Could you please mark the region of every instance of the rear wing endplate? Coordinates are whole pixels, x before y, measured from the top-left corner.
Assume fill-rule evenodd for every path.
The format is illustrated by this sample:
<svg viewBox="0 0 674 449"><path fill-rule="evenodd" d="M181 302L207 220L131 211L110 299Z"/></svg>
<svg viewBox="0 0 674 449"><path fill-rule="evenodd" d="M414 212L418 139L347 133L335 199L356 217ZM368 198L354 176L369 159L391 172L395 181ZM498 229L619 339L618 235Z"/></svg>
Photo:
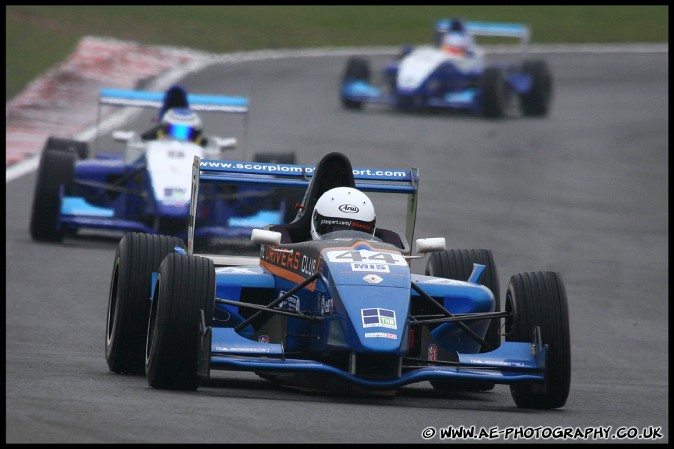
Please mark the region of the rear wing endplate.
<svg viewBox="0 0 674 449"><path fill-rule="evenodd" d="M192 173L192 184L187 249L188 254L193 254L193 243L199 187L199 183L220 183L238 185L300 188L305 189L309 186L315 167L306 165L220 160L206 160L195 156ZM409 242L413 241L413 237L416 218L419 172L417 168L401 169L353 168L353 172L356 188L365 192L399 193L408 195L406 214L406 231L405 236Z"/></svg>

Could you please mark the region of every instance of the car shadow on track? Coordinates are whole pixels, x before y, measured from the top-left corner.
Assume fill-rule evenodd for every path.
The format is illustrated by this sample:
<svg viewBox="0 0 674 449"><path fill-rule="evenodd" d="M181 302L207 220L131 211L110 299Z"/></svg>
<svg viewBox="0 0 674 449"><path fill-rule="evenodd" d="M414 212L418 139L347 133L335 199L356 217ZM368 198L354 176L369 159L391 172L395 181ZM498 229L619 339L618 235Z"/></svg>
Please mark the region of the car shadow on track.
<svg viewBox="0 0 674 449"><path fill-rule="evenodd" d="M379 406L430 409L473 410L483 410L487 408L493 411L526 412L526 410L518 409L513 402L507 389L482 392L443 392L434 390L430 385L423 383L401 388L396 392L353 392L349 393L311 390L297 387L282 386L256 376L251 373L235 373L217 373L228 377L211 378L200 386L198 393L214 397L269 400L276 399L285 401Z"/></svg>

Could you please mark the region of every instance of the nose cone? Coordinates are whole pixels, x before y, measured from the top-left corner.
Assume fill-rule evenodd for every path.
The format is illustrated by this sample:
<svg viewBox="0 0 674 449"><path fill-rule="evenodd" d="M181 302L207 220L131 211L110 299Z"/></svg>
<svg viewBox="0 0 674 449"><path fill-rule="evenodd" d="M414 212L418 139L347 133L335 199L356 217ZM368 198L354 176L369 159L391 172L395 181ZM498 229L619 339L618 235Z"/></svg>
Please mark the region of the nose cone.
<svg viewBox="0 0 674 449"><path fill-rule="evenodd" d="M339 288L339 295L345 314L350 318L348 321L352 335L351 346L355 352L365 352L382 353L398 355L407 350L408 344L406 335L408 331L407 320L409 313L409 288L391 287L384 286L375 288L364 286L345 285Z"/></svg>

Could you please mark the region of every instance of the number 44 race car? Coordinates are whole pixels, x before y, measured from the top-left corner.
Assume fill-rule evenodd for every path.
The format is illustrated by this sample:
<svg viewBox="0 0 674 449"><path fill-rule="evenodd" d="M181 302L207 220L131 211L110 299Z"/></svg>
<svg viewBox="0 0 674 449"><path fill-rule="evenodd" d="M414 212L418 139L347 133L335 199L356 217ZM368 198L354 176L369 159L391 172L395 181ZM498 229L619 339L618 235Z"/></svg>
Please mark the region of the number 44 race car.
<svg viewBox="0 0 674 449"><path fill-rule="evenodd" d="M405 47L397 59L389 63L383 70L380 78L372 81L369 61L361 57L350 57L343 73L340 93L342 104L347 109L359 110L366 104L386 104L401 110L418 110L429 109L463 111L492 118L498 118L510 115L513 104L518 99L521 112L525 116L540 117L548 115L552 98L552 75L545 61L537 59L525 59L529 37L529 31L526 25L507 23L465 22L457 19L449 20L443 19L436 22L434 46ZM520 39L522 59L521 63L486 63L484 49L473 42L473 36L515 37Z"/></svg>
<svg viewBox="0 0 674 449"><path fill-rule="evenodd" d="M413 237L417 206L418 170L354 169L342 153L328 153L316 167L287 164L268 164L252 169L232 161L194 160L191 198L196 201L201 184L217 183L252 185L272 183L278 186L307 189L294 221L254 230L250 239L261 245L259 257L198 254L193 253L194 219L190 224L187 245L177 237L129 233L121 239L115 256L110 287L106 334L106 358L111 371L119 373L144 373L151 388L194 390L216 370L249 371L284 386L346 392L377 391L391 393L410 383L427 381L439 391L486 391L498 384L508 384L517 407L553 409L565 405L570 385L570 344L566 290L560 274L548 271L526 272L512 275L502 308L494 259L490 250L446 250L444 238L417 239L415 256L408 243ZM374 234L353 230L339 230L311 239L311 222L320 195L336 187L351 187L363 192L381 192L406 195L407 220L405 234L377 226ZM411 273L410 260L430 253L424 274ZM352 212L357 205L344 203L339 208Z"/></svg>

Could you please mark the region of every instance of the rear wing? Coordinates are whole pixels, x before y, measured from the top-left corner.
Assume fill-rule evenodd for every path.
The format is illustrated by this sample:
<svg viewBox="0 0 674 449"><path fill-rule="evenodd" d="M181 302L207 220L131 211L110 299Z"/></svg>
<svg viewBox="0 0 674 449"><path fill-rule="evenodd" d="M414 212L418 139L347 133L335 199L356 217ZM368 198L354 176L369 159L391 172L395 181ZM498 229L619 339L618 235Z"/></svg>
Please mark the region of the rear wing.
<svg viewBox="0 0 674 449"><path fill-rule="evenodd" d="M519 39L522 53L527 53L530 39L530 30L526 25L517 23L487 22L477 21L468 21L464 23L467 32L474 36L486 36L514 38ZM436 21L436 31L445 31L449 29L451 21L448 19L444 19Z"/></svg>
<svg viewBox="0 0 674 449"><path fill-rule="evenodd" d="M188 254L193 254L193 246L199 188L200 183L219 183L239 185L274 187L286 187L306 189L309 185L313 174L315 170L315 166L223 160L206 160L195 156L192 173L192 184L187 249ZM405 236L409 243L413 238L416 217L419 174L418 168L402 169L353 168L353 172L356 188L365 192L375 192L407 194L406 219L406 231Z"/></svg>
<svg viewBox="0 0 674 449"><path fill-rule="evenodd" d="M139 90L130 90L110 88L104 88L99 91L99 97L97 113L96 142L98 140L102 106L132 107L147 108L161 110L164 104L165 91L159 92ZM246 97L203 94L187 94L186 98L190 108L197 112L210 112L232 114L239 114L244 116L244 128L247 133L249 101Z"/></svg>
<svg viewBox="0 0 674 449"><path fill-rule="evenodd" d="M161 109L164 98L164 92L158 92L104 88L100 90L99 101L99 105L130 106ZM187 98L190 108L195 111L223 112L247 114L248 110L248 99L244 97L188 94Z"/></svg>

